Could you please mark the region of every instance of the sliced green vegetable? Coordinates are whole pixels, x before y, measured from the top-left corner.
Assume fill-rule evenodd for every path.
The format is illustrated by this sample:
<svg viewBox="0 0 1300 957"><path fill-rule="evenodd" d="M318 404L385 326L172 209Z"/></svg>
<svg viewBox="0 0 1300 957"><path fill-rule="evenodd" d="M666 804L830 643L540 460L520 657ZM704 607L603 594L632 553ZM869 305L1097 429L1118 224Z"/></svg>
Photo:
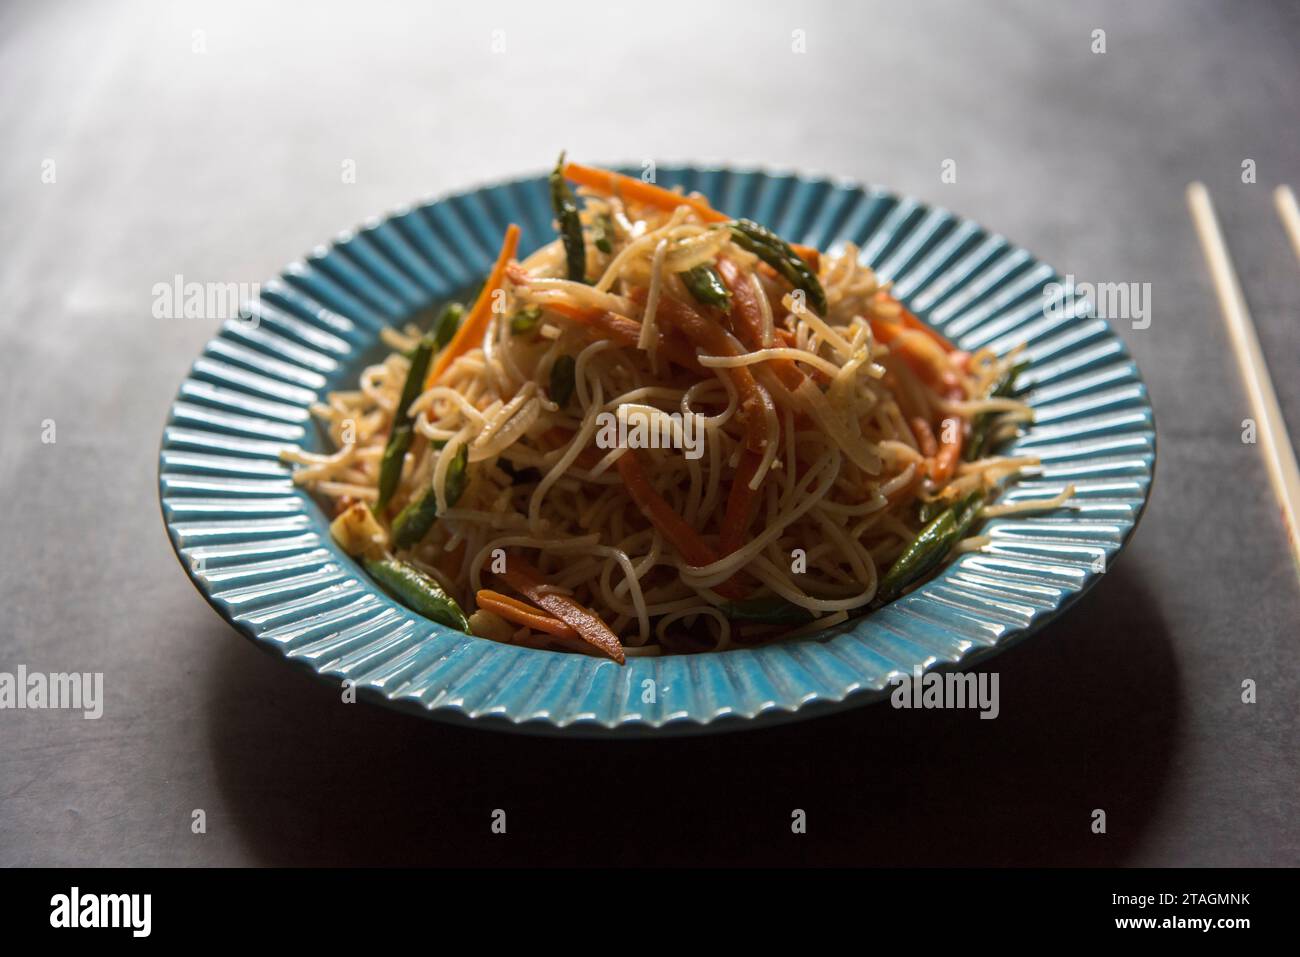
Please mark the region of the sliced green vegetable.
<svg viewBox="0 0 1300 957"><path fill-rule="evenodd" d="M966 533L974 522L983 503L983 491L977 491L944 510L924 527L915 539L894 562L880 582L875 601L882 604L892 600L908 587L920 580L941 564L953 547Z"/></svg>
<svg viewBox="0 0 1300 957"><path fill-rule="evenodd" d="M430 487L420 497L409 504L399 513L392 526L392 539L394 547L398 549L410 548L421 541L431 528L438 515L436 492ZM446 476L446 499L449 507L454 506L462 494L467 483L468 446L461 445L456 456L449 465Z"/></svg>
<svg viewBox="0 0 1300 957"><path fill-rule="evenodd" d="M405 456L409 450L413 436L412 427L408 424L394 425L382 456L378 484L378 497L374 505L374 512L378 515L383 512L400 482Z"/></svg>
<svg viewBox="0 0 1300 957"><path fill-rule="evenodd" d="M542 313L541 309L537 307L528 307L517 312L510 320L510 331L514 335L528 334L535 330L539 324Z"/></svg>
<svg viewBox="0 0 1300 957"><path fill-rule="evenodd" d="M917 537L894 562L879 583L875 600L880 603L891 601L909 585L918 580L939 563L947 552L946 544L956 526L954 509L950 506L924 527Z"/></svg>
<svg viewBox="0 0 1300 957"><path fill-rule="evenodd" d="M461 302L452 302L445 306L432 328L436 349L440 350L448 344L454 336L464 316L465 308Z"/></svg>
<svg viewBox="0 0 1300 957"><path fill-rule="evenodd" d="M596 217L593 226L594 244L599 251L607 255L612 253L615 235L613 221L609 215L602 213Z"/></svg>
<svg viewBox="0 0 1300 957"><path fill-rule="evenodd" d="M950 544L950 548L965 537L977 518L980 511L984 504L984 494L982 490L977 490L970 494L955 507L955 532Z"/></svg>
<svg viewBox="0 0 1300 957"><path fill-rule="evenodd" d="M559 232L565 248L568 278L573 281L585 282L586 254L582 226L576 201L564 177L565 156L562 152L549 179L552 206Z"/></svg>
<svg viewBox="0 0 1300 957"><path fill-rule="evenodd" d="M811 612L778 596L772 596L723 603L719 609L730 621L738 623L767 624L789 626L798 626L812 621L814 616Z"/></svg>
<svg viewBox="0 0 1300 957"><path fill-rule="evenodd" d="M432 356L436 348L436 333L427 333L418 344L399 398L394 421L398 424L410 424L409 408L422 392Z"/></svg>
<svg viewBox="0 0 1300 957"><path fill-rule="evenodd" d="M985 451L993 423L996 418L997 413L985 412L975 416L972 421L970 436L963 450L963 459L968 462L978 459ZM1016 392L1016 379L1028 366L1028 361L1017 364L1007 371L994 385L990 393L990 397L1009 397Z"/></svg>
<svg viewBox="0 0 1300 957"><path fill-rule="evenodd" d="M364 564L367 571L391 596L412 610L432 620L466 632L470 631L468 619L455 600L432 578L410 565L393 558L367 559Z"/></svg>
<svg viewBox="0 0 1300 957"><path fill-rule="evenodd" d="M412 356L409 370L394 415L393 425L382 457L378 486L378 497L374 509L376 514L381 513L396 490L400 481L405 455L409 449L413 435L411 420L407 410L420 394L436 344L436 333L432 331L422 337Z"/></svg>
<svg viewBox="0 0 1300 957"><path fill-rule="evenodd" d="M918 521L923 525L926 525L939 515L944 509L948 507L946 503L938 498L934 500L928 501L918 500L916 504L916 513Z"/></svg>
<svg viewBox="0 0 1300 957"><path fill-rule="evenodd" d="M696 300L706 305L716 306L726 313L731 311L731 294L714 268L706 263L695 267L680 274L682 280L687 289Z"/></svg>
<svg viewBox="0 0 1300 957"><path fill-rule="evenodd" d="M737 245L757 256L775 270L795 288L805 292L810 306L819 314L825 314L827 303L823 287L813 271L781 237L765 227L748 219L733 220L729 225L733 240Z"/></svg>
<svg viewBox="0 0 1300 957"><path fill-rule="evenodd" d="M550 397L559 407L564 408L572 397L576 383L575 376L576 360L570 355L561 355L555 361L550 371L549 388Z"/></svg>

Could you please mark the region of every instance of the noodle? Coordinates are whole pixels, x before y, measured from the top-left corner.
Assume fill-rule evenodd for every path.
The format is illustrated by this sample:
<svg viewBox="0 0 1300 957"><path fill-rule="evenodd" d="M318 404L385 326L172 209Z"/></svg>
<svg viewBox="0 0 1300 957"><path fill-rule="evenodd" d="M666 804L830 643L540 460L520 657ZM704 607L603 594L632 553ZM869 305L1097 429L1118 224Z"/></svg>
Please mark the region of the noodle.
<svg viewBox="0 0 1300 957"><path fill-rule="evenodd" d="M986 518L1057 509L1075 494L1072 485L1050 498L986 504L1003 480L1039 465L1037 457L982 454L1032 416L1027 406L997 385L1012 373L1017 354L960 353L910 316L852 246L820 255L812 285L792 286L794 280L735 242L734 228L700 218L701 205L648 206L644 191L603 197L582 188L586 277L575 276L562 238L513 263L503 251L487 307L476 303L429 380L406 388L427 337L413 325L381 330L392 355L360 372L356 390L330 393L312 408L338 450L325 456L289 448L281 458L295 466L294 480L346 510L365 507L388 553L424 574L470 615L470 630L485 638L533 647L599 653L591 628L616 633L627 655L650 656L686 650L723 650L822 631L892 596L886 574L936 512L976 495ZM950 556L980 549L991 539L967 527L943 548ZM728 283L701 291L697 283L721 260ZM394 529L419 507L426 510L415 534L398 537ZM748 605L786 605L795 612L767 621ZM535 561L537 582L504 571L516 561ZM493 599L509 620L473 604L485 587ZM389 455L401 424L406 443Z"/></svg>

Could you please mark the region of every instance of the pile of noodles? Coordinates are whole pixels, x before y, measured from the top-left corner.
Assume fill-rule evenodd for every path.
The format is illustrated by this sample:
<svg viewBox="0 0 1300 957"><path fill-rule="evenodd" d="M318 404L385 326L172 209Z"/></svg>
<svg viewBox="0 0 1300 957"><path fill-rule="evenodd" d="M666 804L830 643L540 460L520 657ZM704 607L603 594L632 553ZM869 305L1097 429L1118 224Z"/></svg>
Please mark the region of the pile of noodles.
<svg viewBox="0 0 1300 957"><path fill-rule="evenodd" d="M872 321L897 322L902 309L850 245L820 257L818 271L828 304L821 316L752 255L734 244L725 225L702 222L687 205L668 212L587 194L583 222L613 224L608 253L587 244L589 284L565 279L565 250L558 239L512 267L482 343L460 356L411 405L415 433L391 514L432 486L438 495L439 517L424 540L397 556L433 577L470 613L499 550L527 555L552 587L594 610L622 640L629 655L732 647L770 639L781 627L733 624L715 587L739 574L751 596L775 596L816 616L797 632L820 630L871 604L881 575L919 533L918 501L950 502L1038 464L1033 457L990 457L960 464L942 484L928 478L929 442L910 423L994 412L993 441L1014 432L1030 411L1018 400L986 397L1015 359L986 352L953 355L951 373L961 390L941 396L872 333ZM751 482L759 501L743 545L711 565L692 567L633 502L614 462L625 450L596 447L599 412L697 413L703 418L703 455L691 460L680 449L642 450L651 484L687 524L715 546L727 498L745 443L743 413L727 366L745 365L773 397L765 424L772 435ZM334 454L285 453L298 467L295 480L342 504L375 502L380 460L420 331L410 326L384 333L393 353L362 373L357 390L331 393L315 410L338 450ZM701 356L693 373L669 361L656 350L657 314L668 297L705 312L685 288L679 273L722 256L732 260L763 306L763 349L729 357ZM573 307L606 311L642 323L637 344L619 344L572 320ZM471 615L471 629L485 637L539 647L564 645L481 610ZM563 355L575 359L573 396L562 409L548 395L552 367ZM447 468L462 447L468 447L468 485L453 507L444 500ZM772 372L770 361L792 358L805 379L793 393ZM1054 500L984 507L984 515L1060 505L1068 493ZM528 332L513 330L510 318L533 306L542 316ZM956 551L979 547L983 540L967 539Z"/></svg>

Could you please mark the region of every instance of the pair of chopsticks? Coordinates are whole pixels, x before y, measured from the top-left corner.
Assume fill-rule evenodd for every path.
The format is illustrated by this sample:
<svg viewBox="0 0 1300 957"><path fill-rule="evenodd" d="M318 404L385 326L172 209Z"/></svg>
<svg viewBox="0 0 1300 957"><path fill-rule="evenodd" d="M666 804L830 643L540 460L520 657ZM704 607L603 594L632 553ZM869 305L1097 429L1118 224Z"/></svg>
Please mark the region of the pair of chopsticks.
<svg viewBox="0 0 1300 957"><path fill-rule="evenodd" d="M1258 441L1283 518L1297 574L1300 577L1300 471L1255 329L1207 189L1201 182L1189 184L1187 195L1192 217L1209 267L1230 341L1233 347L1256 421ZM1274 190L1275 205L1298 259L1300 255L1300 208L1290 187L1283 185Z"/></svg>

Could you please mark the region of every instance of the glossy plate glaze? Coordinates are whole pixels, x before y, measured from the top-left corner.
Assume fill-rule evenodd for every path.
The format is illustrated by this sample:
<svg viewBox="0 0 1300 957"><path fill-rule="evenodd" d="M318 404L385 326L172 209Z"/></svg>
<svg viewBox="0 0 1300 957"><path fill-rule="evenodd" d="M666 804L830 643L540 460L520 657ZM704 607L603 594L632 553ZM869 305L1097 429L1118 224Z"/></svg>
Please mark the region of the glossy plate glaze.
<svg viewBox="0 0 1300 957"><path fill-rule="evenodd" d="M163 517L177 553L198 589L231 624L259 645L331 682L354 681L360 696L431 717L527 732L627 736L720 731L800 718L886 698L891 677L937 667L965 668L1039 629L1097 582L1133 531L1147 500L1155 462L1155 425L1144 385L1120 338L1065 291L1047 308L1046 286L1061 277L1021 247L945 210L855 184L763 171L660 167L658 183L702 191L723 211L768 224L789 240L829 249L851 240L909 307L967 350L990 345L1001 354L1023 341L1032 364L1021 380L1037 416L1031 429L1006 451L1039 454L1042 472L1008 485L1002 501L1052 496L1073 481L1077 497L1067 509L985 522L991 545L960 558L929 583L886 608L808 639L715 654L630 659L624 668L606 660L506 646L448 630L392 602L331 540L322 506L294 485L278 455L284 447L326 448L307 408L328 390L354 388L359 370L385 353L377 334L478 281L488 270L509 221L522 226L521 255L553 239L545 177L539 176L436 199L341 235L264 284L245 321L228 320L193 365L175 400L162 438L159 483Z"/></svg>

